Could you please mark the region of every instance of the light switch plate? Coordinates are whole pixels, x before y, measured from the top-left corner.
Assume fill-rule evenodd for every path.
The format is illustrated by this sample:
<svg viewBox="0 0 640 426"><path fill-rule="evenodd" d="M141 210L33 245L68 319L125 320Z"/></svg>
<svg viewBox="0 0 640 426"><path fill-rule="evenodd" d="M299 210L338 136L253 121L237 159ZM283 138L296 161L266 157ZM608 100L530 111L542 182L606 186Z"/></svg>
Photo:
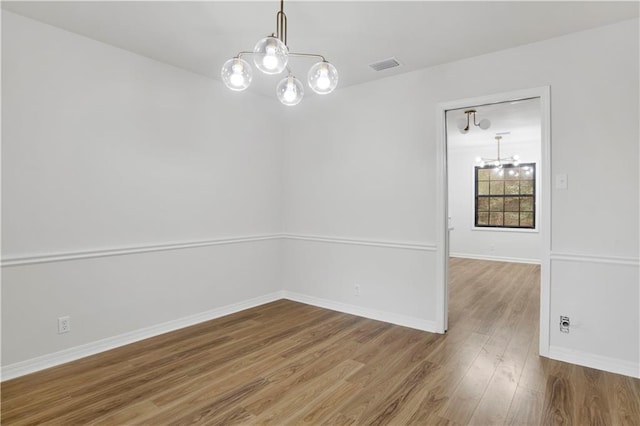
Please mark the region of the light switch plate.
<svg viewBox="0 0 640 426"><path fill-rule="evenodd" d="M567 174L557 174L556 177L556 189L567 189L568 187L568 178Z"/></svg>

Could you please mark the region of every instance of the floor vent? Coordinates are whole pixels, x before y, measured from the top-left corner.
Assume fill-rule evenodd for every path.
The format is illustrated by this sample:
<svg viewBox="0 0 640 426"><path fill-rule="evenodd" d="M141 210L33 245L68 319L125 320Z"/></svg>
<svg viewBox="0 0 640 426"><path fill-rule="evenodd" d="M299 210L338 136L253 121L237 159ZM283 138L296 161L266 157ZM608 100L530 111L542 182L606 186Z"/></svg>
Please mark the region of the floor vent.
<svg viewBox="0 0 640 426"><path fill-rule="evenodd" d="M400 66L400 64L397 59L393 58L383 60L370 64L369 63L369 67L376 71L380 71L391 68L395 67Z"/></svg>

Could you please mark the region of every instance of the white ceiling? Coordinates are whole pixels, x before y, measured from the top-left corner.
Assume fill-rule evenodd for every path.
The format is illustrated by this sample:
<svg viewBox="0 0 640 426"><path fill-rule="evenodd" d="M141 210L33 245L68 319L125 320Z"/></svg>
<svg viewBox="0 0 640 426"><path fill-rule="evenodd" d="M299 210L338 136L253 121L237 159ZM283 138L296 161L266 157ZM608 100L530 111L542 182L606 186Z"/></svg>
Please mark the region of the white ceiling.
<svg viewBox="0 0 640 426"><path fill-rule="evenodd" d="M539 145L541 136L541 105L539 97L514 101L469 107L447 111L447 146L451 149L465 149L486 146L494 146L496 133L509 133L504 135L502 141L511 145L535 143ZM484 130L478 127L471 126L469 133L463 134L458 130L458 121L466 117L464 111L471 108L475 109L477 121L484 119L490 120L491 124L490 128Z"/></svg>
<svg viewBox="0 0 640 426"><path fill-rule="evenodd" d="M337 67L340 77L339 88L418 69L487 53L638 17L639 2L585 2L579 1L557 2L407 1L287 1L284 7L288 17L289 46L291 51L322 54ZM252 50L257 40L275 31L275 20L279 0L222 2L218 1L62 2L2 2L2 8L205 76L218 79L221 65L240 50ZM268 76L256 74L250 90L273 96L276 82L283 76ZM395 56L403 66L379 72L370 69L367 64ZM305 80L307 69L314 61L296 58L292 64L293 73Z"/></svg>

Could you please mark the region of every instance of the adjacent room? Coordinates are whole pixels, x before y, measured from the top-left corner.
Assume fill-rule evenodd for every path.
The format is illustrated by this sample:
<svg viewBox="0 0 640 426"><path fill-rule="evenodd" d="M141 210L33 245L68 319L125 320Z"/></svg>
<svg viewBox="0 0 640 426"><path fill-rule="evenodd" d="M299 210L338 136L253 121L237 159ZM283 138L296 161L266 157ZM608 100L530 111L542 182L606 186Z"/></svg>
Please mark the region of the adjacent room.
<svg viewBox="0 0 640 426"><path fill-rule="evenodd" d="M640 424L640 3L608 1L273 1L3 1L1 11L2 133L1 418L3 424L363 424L423 425Z"/></svg>

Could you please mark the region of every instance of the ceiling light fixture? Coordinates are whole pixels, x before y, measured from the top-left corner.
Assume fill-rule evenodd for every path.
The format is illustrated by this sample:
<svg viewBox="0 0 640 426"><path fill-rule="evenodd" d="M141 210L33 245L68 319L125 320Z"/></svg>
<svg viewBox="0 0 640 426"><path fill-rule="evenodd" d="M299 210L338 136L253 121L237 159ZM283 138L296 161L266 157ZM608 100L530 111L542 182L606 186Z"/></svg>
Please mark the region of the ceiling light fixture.
<svg viewBox="0 0 640 426"><path fill-rule="evenodd" d="M469 132L471 124L485 130L489 128L491 124L488 119L483 119L478 123L476 120L476 116L477 110L473 109L463 111L467 118L461 118L458 123L458 128L461 133L465 134ZM471 121L471 117L473 114L473 121Z"/></svg>
<svg viewBox="0 0 640 426"><path fill-rule="evenodd" d="M497 174L504 175L503 165L508 165L519 166L519 155L514 155L510 157L500 157L500 142L503 136L500 134L496 134L495 138L497 143L497 158L493 158L477 157L476 160L480 167L493 166L493 167ZM516 173L513 169L508 172L512 175Z"/></svg>
<svg viewBox="0 0 640 426"><path fill-rule="evenodd" d="M335 67L325 59L323 55L315 54L290 52L287 43L287 17L284 11L284 0L280 0L280 10L277 14L276 32L260 40L255 46L253 51L241 51L234 57L225 62L221 71L222 80L229 89L236 91L242 91L248 88L252 80L252 70L248 62L241 58L245 56L252 56L254 64L261 72L272 75L279 74L287 68L288 76L280 81L276 87L276 94L282 104L292 106L298 104L304 96L304 86L292 73L288 64L290 58L297 57L316 58L321 60L310 68L307 77L308 86L318 94L329 94L336 88L338 81L338 73Z"/></svg>

